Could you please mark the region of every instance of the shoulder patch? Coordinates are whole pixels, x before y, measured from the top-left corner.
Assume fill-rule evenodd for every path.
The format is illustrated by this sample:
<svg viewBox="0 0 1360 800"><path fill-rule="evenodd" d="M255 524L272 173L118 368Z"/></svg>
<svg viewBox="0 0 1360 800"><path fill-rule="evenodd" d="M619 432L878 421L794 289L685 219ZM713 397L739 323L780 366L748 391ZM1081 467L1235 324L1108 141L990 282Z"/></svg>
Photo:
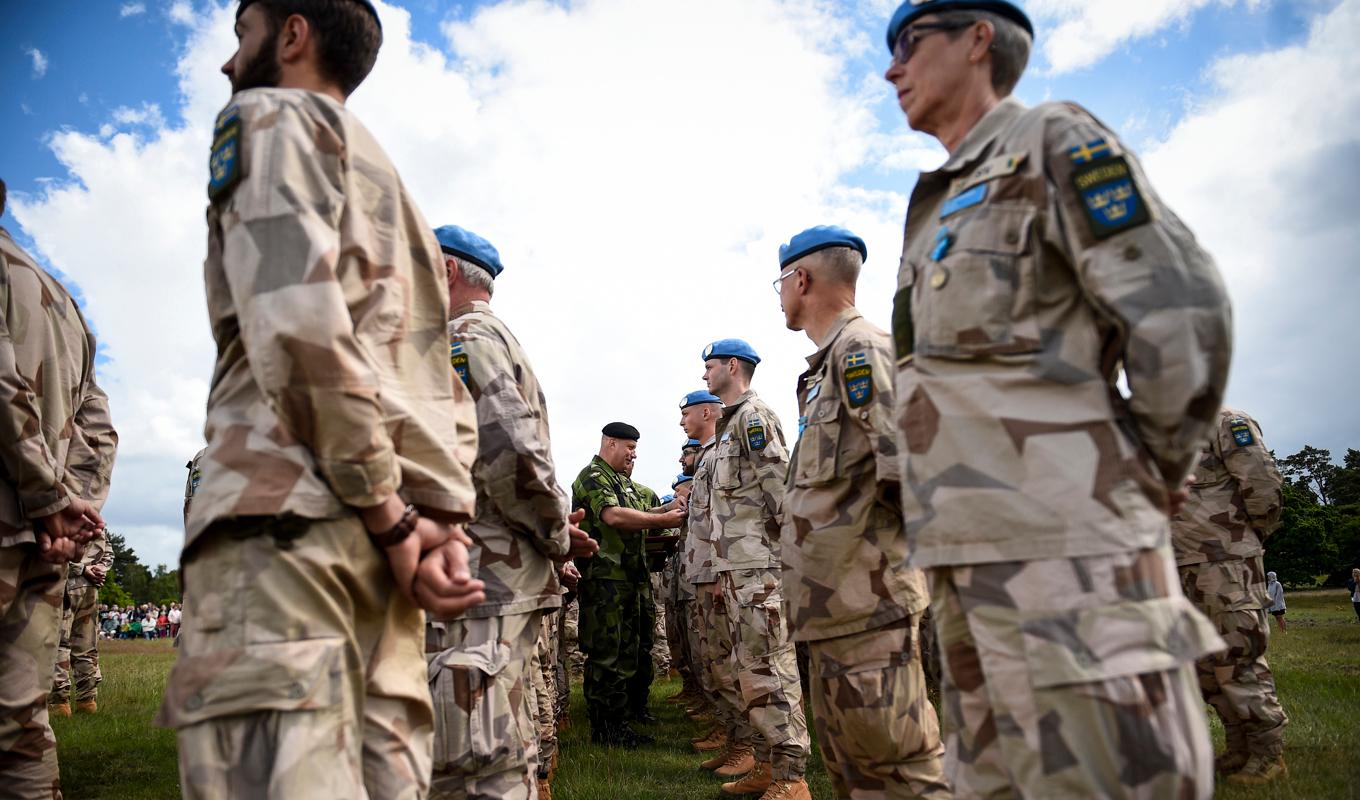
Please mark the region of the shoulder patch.
<svg viewBox="0 0 1360 800"><path fill-rule="evenodd" d="M1073 171L1071 181L1082 199L1082 206L1094 237L1099 240L1150 222L1150 216L1146 202L1141 196L1126 158L1120 156L1096 161Z"/></svg>
<svg viewBox="0 0 1360 800"><path fill-rule="evenodd" d="M1240 417L1236 417L1230 420L1229 425L1230 431L1236 444L1241 447L1252 445L1255 441L1250 424L1244 419Z"/></svg>
<svg viewBox="0 0 1360 800"><path fill-rule="evenodd" d="M241 123L237 109L233 106L219 114L214 132L209 167L210 178L208 188L209 200L214 201L223 196L239 182L242 176Z"/></svg>
<svg viewBox="0 0 1360 800"><path fill-rule="evenodd" d="M759 418L751 420L747 425L746 430L746 435L749 446L754 451L762 451L768 444L765 428L762 421Z"/></svg>
<svg viewBox="0 0 1360 800"><path fill-rule="evenodd" d="M1110 146L1103 138L1098 138L1083 145L1071 148L1069 152L1069 158L1076 164L1084 164L1100 158L1104 158L1114 155Z"/></svg>
<svg viewBox="0 0 1360 800"><path fill-rule="evenodd" d="M849 405L852 409L862 407L871 401L873 393L872 367L868 364L866 355L863 351L847 355L845 360L844 379L847 400Z"/></svg>
<svg viewBox="0 0 1360 800"><path fill-rule="evenodd" d="M454 370L466 386L470 387L469 362L469 357L465 350L462 342L450 342L450 362Z"/></svg>

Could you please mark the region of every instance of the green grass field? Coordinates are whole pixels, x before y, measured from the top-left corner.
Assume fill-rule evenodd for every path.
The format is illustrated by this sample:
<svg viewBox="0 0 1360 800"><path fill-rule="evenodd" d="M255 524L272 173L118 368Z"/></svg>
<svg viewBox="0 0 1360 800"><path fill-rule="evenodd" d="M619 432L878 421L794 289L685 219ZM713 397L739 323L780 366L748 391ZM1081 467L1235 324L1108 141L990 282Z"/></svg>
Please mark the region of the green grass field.
<svg viewBox="0 0 1360 800"><path fill-rule="evenodd" d="M1283 703L1290 717L1286 750L1290 778L1270 786L1251 789L1221 786L1215 797L1235 800L1253 798L1360 798L1360 630L1344 591L1296 592L1289 596L1289 635L1271 637L1270 656ZM99 700L101 713L54 720L62 767L63 789L70 800L102 800L179 797L174 734L151 726L175 651L165 642L106 642L102 654L104 679ZM661 721L649 729L659 744L633 752L590 746L579 682L573 686L573 719L579 723L562 734L562 755L553 793L558 800L710 799L721 797L718 780L696 767L701 758L691 752L688 742L695 730L678 709L660 702L679 687L673 680L653 686L653 709ZM830 785L818 755L814 754L808 775L814 798L832 798ZM1214 737L1221 748L1222 732L1213 719Z"/></svg>

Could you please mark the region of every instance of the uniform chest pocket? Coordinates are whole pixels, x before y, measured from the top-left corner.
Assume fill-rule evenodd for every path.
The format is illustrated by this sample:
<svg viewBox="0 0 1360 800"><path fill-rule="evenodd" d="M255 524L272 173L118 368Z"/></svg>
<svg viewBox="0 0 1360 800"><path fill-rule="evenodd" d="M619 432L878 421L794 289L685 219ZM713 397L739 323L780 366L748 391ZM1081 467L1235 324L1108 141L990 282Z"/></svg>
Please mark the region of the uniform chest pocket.
<svg viewBox="0 0 1360 800"><path fill-rule="evenodd" d="M1038 325L1031 311L1033 291L1033 258L1028 252L1031 227L1036 213L1032 206L984 205L971 212L946 218L930 257L917 264L916 350L928 356L965 356L1027 353L1039 350Z"/></svg>
<svg viewBox="0 0 1360 800"><path fill-rule="evenodd" d="M824 386L821 394L826 394L807 408L807 423L798 445L798 458L794 475L794 485L802 487L826 484L835 479L837 474L838 451L842 421L842 406L835 394Z"/></svg>
<svg viewBox="0 0 1360 800"><path fill-rule="evenodd" d="M739 442L730 439L718 445L714 476L714 487L723 490L734 490L740 487L742 482L742 463L743 459Z"/></svg>

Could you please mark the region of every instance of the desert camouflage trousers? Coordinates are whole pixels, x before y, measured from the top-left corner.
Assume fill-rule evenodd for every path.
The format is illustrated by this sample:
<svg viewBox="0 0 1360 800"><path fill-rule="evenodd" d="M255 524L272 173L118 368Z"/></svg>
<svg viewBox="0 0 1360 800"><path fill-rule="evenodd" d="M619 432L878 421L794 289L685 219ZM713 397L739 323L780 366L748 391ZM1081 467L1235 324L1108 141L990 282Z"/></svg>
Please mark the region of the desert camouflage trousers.
<svg viewBox="0 0 1360 800"><path fill-rule="evenodd" d="M733 647L732 630L719 582L696 584L695 616L697 623L696 652L700 654L700 684L713 706L715 719L725 730L731 742L754 746L756 735L747 718L733 667Z"/></svg>
<svg viewBox="0 0 1360 800"><path fill-rule="evenodd" d="M102 679L98 658L98 587L88 585L66 590L63 608L61 636L54 674L54 682L49 701L53 703L66 703L71 700L73 677L75 687L74 698L77 703L96 700L98 686Z"/></svg>
<svg viewBox="0 0 1360 800"><path fill-rule="evenodd" d="M325 520L255 517L220 522L204 533L183 561L185 599L179 658L171 673L158 723L178 730L181 790L184 798L418 798L427 795L431 767L432 715L422 647L423 613L395 590L387 562L355 515Z"/></svg>
<svg viewBox="0 0 1360 800"><path fill-rule="evenodd" d="M1192 661L1223 646L1210 625L1182 595L1169 549L1148 549L1111 555L927 569L942 661L942 698L946 777L957 798L1025 797L1048 798L1209 798L1213 792L1212 753L1203 706L1194 682Z"/></svg>
<svg viewBox="0 0 1360 800"><path fill-rule="evenodd" d="M668 638L667 617L671 612L671 604L661 572L652 572L650 576L652 604L653 628L651 652L654 674L664 679L669 673L672 667L671 647Z"/></svg>
<svg viewBox="0 0 1360 800"><path fill-rule="evenodd" d="M426 648L430 689L434 704L435 734L432 800L529 800L536 799L539 732L532 666L542 628L543 610L495 617L429 623Z"/></svg>
<svg viewBox="0 0 1360 800"><path fill-rule="evenodd" d="M774 780L798 779L804 776L810 746L794 643L790 637L783 597L781 571L777 568L724 571L718 578L732 631L733 658L731 663L746 719L758 734L753 742L757 761L771 763Z"/></svg>
<svg viewBox="0 0 1360 800"><path fill-rule="evenodd" d="M538 746L536 778L548 778L557 750L557 727L558 647L560 636L561 608L553 608L544 610L531 667L533 702L531 706L537 725Z"/></svg>
<svg viewBox="0 0 1360 800"><path fill-rule="evenodd" d="M59 637L60 619L67 568L40 561L35 543L0 547L0 797L24 800L61 798L56 743L48 718L48 699Z"/></svg>
<svg viewBox="0 0 1360 800"><path fill-rule="evenodd" d="M1179 568L1183 589L1188 599L1207 615L1227 644L1228 649L1198 660L1196 668L1203 699L1215 709L1224 725L1228 751L1275 758L1282 752L1283 733L1288 721L1277 695L1274 679L1266 658L1269 624L1265 606L1269 605L1262 559L1256 558L1187 565Z"/></svg>
<svg viewBox="0 0 1360 800"><path fill-rule="evenodd" d="M918 614L881 628L846 636L809 642L813 717L825 762L838 798L845 800L906 800L910 798L948 798L952 796L943 776L942 760L944 752L936 713L928 698L920 659Z"/></svg>

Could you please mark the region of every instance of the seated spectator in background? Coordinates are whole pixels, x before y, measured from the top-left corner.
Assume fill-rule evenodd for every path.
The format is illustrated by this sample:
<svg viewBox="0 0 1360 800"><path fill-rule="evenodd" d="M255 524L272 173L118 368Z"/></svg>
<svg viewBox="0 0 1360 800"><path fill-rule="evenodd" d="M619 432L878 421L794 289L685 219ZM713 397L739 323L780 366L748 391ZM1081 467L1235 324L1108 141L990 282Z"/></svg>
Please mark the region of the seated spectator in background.
<svg viewBox="0 0 1360 800"><path fill-rule="evenodd" d="M145 639L150 640L154 638L156 634L156 618L154 610L148 609L145 617L142 621L142 632Z"/></svg>
<svg viewBox="0 0 1360 800"><path fill-rule="evenodd" d="M127 638L140 638L142 633L142 622L136 616L132 616L126 626Z"/></svg>
<svg viewBox="0 0 1360 800"><path fill-rule="evenodd" d="M1268 584L1267 591L1270 604L1267 609L1276 619L1280 633L1285 634L1287 630L1285 617L1286 605L1282 584L1277 579L1277 574L1272 571L1267 573Z"/></svg>

